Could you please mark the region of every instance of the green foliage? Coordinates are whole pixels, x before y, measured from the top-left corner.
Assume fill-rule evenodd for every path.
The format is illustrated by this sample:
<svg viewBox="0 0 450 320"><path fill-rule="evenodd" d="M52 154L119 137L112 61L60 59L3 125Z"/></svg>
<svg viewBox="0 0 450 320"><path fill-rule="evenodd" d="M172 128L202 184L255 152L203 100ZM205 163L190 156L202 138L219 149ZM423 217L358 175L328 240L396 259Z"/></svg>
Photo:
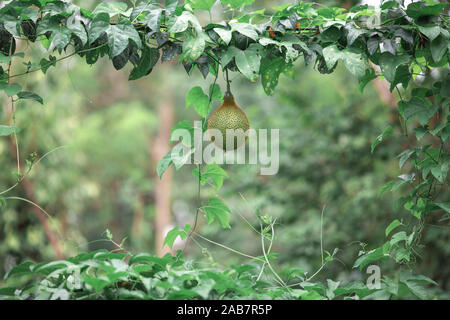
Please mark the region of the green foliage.
<svg viewBox="0 0 450 320"><path fill-rule="evenodd" d="M209 180L213 182L214 187L218 190L222 187L223 183L223 180L228 177L228 175L225 170L224 170L219 166L215 164L209 164L204 167L204 168L202 172L200 173L198 168L193 170L193 175L199 178L200 179L200 183L201 185L205 185Z"/></svg>
<svg viewBox="0 0 450 320"><path fill-rule="evenodd" d="M208 203L204 202L202 204L204 205L200 208L204 211L209 224L216 220L219 222L223 229L227 229L231 228L229 221L229 215L231 211L220 199L214 198L209 198Z"/></svg>
<svg viewBox="0 0 450 320"><path fill-rule="evenodd" d="M0 125L0 136L8 136L12 134L20 132L20 129L16 126L8 126Z"/></svg>
<svg viewBox="0 0 450 320"><path fill-rule="evenodd" d="M100 3L92 12L62 1L38 1L18 0L0 9L0 88L11 101L13 110L15 101L28 99L43 103L43 99L36 93L22 90L22 85L10 80L40 70L45 74L51 66L72 55L84 56L88 64L96 63L99 57L108 56L116 69L122 69L129 61L133 66L129 79L133 81L149 74L159 60L169 61L178 55L189 75L196 66L205 78L210 72L215 78L207 95L199 85L191 89L186 97L186 108L193 106L204 122L211 110L213 99L220 100L222 96L216 85L219 69L236 71L254 83L260 76L266 95L272 95L282 73L290 74L292 65L301 56L306 64L312 64L323 74L333 73L340 61L359 82L361 92L368 82L379 76L386 79L399 95L398 112L406 122L417 119L421 126L413 129L417 140L425 139L432 142L403 150L398 156L400 169L407 171L383 186L380 193L408 188L408 193L395 201L395 208L403 207L415 219L410 229L391 234L403 224L396 219L385 229L386 243L368 251L362 250L352 266L361 270L370 264L391 259L400 265L415 262L415 250L420 242L426 218L434 211L449 211L447 199L439 199L440 193L447 190L447 175L450 162L446 144L449 136L448 69L445 80L435 79L409 91L407 86L420 74L430 73L434 69L448 67L448 16L444 13L445 4L428 1L413 2L405 8L391 1L382 4L379 24L373 26L371 18L378 14L367 6L358 6L347 11L341 8L316 8L313 4L300 3L277 7L266 24L249 23L258 13L249 14L221 24L202 26L191 9L209 10L217 1L190 1L178 7L178 1L167 0L165 9L144 0L129 10L127 4L118 2ZM272 287L254 280L253 267L222 271L187 268L181 254L160 258L143 254L131 256L128 264L124 259L127 255L102 251L87 253L62 261L37 264L27 261L12 269L7 277L24 275L45 277L39 283L19 292L8 288L2 289L0 296L19 299L120 298L148 299L213 298L275 298L332 299L342 294L347 298L382 298L401 297L410 294L425 300L429 295L422 285L435 284L431 279L401 271L396 279L384 278L382 288L377 290L365 289L357 282L341 287L339 282L327 278L327 285L308 282L312 278L301 277L300 289L289 289L271 265L272 253L265 249L265 241L270 241L270 249L274 239L273 220L260 231L264 257L253 257L254 261L263 261L262 270L267 266L280 286ZM16 37L22 37L32 42L38 39L50 55L34 63L25 63L26 72L11 75L11 64L25 57L16 51ZM196 209L205 214L209 226L216 220L223 229L230 228L230 208L218 197L211 197ZM214 165L193 171L200 186L211 180L216 190L220 190L227 173ZM158 164L156 170L160 178L172 163L178 171L192 154L181 154L179 149L171 149ZM177 236L185 240L191 228L187 224L183 230L176 228L168 233L165 242L171 248ZM69 279L74 268L80 271L82 286L73 291ZM389 125L371 145L372 151L393 132ZM255 1L221 1L223 5L238 9ZM1 125L0 136L7 136L18 132L18 127ZM322 267L333 260L336 252L325 257L322 250ZM73 53L59 58L52 55L56 51L61 54L73 46ZM173 128L193 128L185 121ZM77 19L75 12L81 12L83 19ZM192 145L191 141L181 140L184 145ZM29 10L32 2L38 9ZM107 233L108 240L113 241L111 233ZM0 198L3 207L6 198ZM370 64L379 66L379 71Z"/></svg>
<svg viewBox="0 0 450 320"><path fill-rule="evenodd" d="M179 237L183 240L187 237L189 233L191 228L189 224L186 224L182 231L178 229L180 228L176 227L172 229L172 230L168 232L164 240L163 244L168 246L169 248L173 248L173 244L177 237Z"/></svg>
<svg viewBox="0 0 450 320"><path fill-rule="evenodd" d="M31 284L19 289L11 287L0 288L0 296L3 300L46 299L76 300L95 299L149 299L153 300L166 299L192 299L196 300L209 299L300 299L304 300L319 299L375 299L383 294L390 298L398 298L410 295L423 299L431 297L425 285L437 284L427 277L414 275L410 271L402 271L395 280L384 278L380 289L368 289L362 282L352 282L345 285L328 279L326 288L323 284L304 281L303 272L294 269L289 271L291 279L300 283L291 287L275 286L271 283L255 280L259 269L255 264L233 265L228 271L213 267L203 268L196 266L185 260L181 250L174 256L167 254L163 258L143 253L132 255L110 252L103 249L86 253L82 253L63 261L44 262L39 264L29 261L24 262L14 268L6 275L6 279L24 278L33 279Z"/></svg>

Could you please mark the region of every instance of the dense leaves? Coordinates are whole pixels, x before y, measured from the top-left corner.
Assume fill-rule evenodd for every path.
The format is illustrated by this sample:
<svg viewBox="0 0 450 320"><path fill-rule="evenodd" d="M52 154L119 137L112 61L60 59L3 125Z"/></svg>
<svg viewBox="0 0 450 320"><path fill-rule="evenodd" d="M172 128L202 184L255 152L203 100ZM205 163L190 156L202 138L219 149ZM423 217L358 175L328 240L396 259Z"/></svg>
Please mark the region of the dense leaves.
<svg viewBox="0 0 450 320"><path fill-rule="evenodd" d="M162 8L149 1L141 1L130 11L123 2L102 3L91 12L58 0L48 4L38 3L39 11L29 8L30 1L20 0L13 6L7 6L0 10L3 53L9 55L8 45L15 35L31 38L28 28L23 28L23 22L30 21L38 25L33 36L38 36L46 47L61 52L70 46L89 59L107 53L111 59L125 54L129 58L122 61L120 68L129 61L135 66L130 79L134 79L148 74L161 55L166 62L180 53L179 44L182 43L182 60L208 74L210 70L217 70L217 60L225 67L233 60L238 71L253 82L260 74L269 75L267 63L279 56L284 58L285 64L278 58L274 76L262 80L266 93L270 94L277 82L278 74L286 71L290 63L302 55L307 63L315 62L322 73L332 71L339 60L362 82L366 82L371 69L367 61L380 65L382 74L392 85L391 90L398 84L407 85L416 64L423 69L423 59L429 59L432 64L441 66L447 63L449 35L446 18L441 16L444 5L432 2L413 2L406 8L385 5L379 13L364 6L356 7L348 12L338 8L316 9L310 4L299 4L279 7L269 20L260 25L248 23L251 13L229 23L213 24L202 27L191 9L210 10L215 1L188 1L184 6L176 6L176 2L168 2L168 8ZM237 8L254 2L220 1L225 5ZM201 64L192 64L204 56L210 56L208 69ZM389 17L403 15L411 19L394 20ZM40 63L44 73L49 67ZM95 49L103 45L108 48ZM163 55L155 51L163 50ZM131 57L142 57L138 60ZM255 42L263 46L258 47Z"/></svg>
<svg viewBox="0 0 450 320"><path fill-rule="evenodd" d="M142 253L134 255L130 254L109 252L104 249L91 252L83 253L63 261L37 263L27 261L15 267L6 275L7 279L26 277L36 280L35 284L19 289L8 287L0 289L0 298L4 300L43 299L81 300L90 299L193 299L197 300L208 299L300 299L304 300L317 299L377 299L382 295L386 298L414 297L427 300L430 296L427 286L436 284L429 278L412 274L410 270L401 271L396 279L384 278L379 289L370 289L361 282L351 282L345 284L328 279L326 286L305 281L304 273L294 269L287 272L292 283L292 287L277 286L272 283L257 280L259 268L256 264L234 265L229 270L222 270L218 268L201 268L184 259L183 253L179 250L175 256L167 255L160 257ZM173 242L172 233L183 233L185 237L187 230L171 230L169 239Z"/></svg>
<svg viewBox="0 0 450 320"><path fill-rule="evenodd" d="M92 12L63 1L41 1L17 0L0 8L0 89L13 103L19 100L33 100L42 104L43 100L38 94L24 90L15 78L39 70L45 73L66 57L76 54L85 57L88 64L96 63L99 57L108 56L116 69L123 69L129 62L133 66L129 79L135 80L150 74L160 58L164 62L178 57L189 75L196 67L206 79L211 73L215 80L207 94L198 86L191 89L186 96L186 108L192 106L204 122L211 110L211 101L222 97L215 85L220 69L238 72L253 83L262 76L261 82L267 95L272 95L282 73L291 75L292 64L302 56L305 64L313 64L320 73L332 73L340 62L356 77L362 91L368 82L382 76L399 95L398 112L405 122L416 121L420 124L413 132L418 141L428 135L434 143L403 150L398 156L400 169L409 170L384 185L380 193L407 187L411 190L407 196L398 198L394 206L403 206L418 221L412 228L392 233L405 226L396 219L385 229L387 240L383 245L361 253L352 267L361 269L372 263L392 258L398 264L408 264L415 259L415 247L419 244L426 216L434 211L445 212L444 220L448 218L449 206L447 201L435 201L440 192L447 190L447 175L450 162L446 146L449 136L448 67L445 71L445 80L438 79L408 92L408 85L419 76L431 73L433 69L448 66L449 48L448 15L444 12L446 4L432 1L413 2L404 7L393 1L384 1L379 12L366 5L346 10L339 8L315 8L314 4L302 3L277 7L263 24L251 23L259 13L246 14L231 21L201 25L193 10L210 10L218 1L190 0L180 6L177 1L168 0L164 9L150 1L141 1L130 9L125 2L102 2ZM351 294L353 298L388 298L402 295L406 292L423 299L428 297L422 284L435 284L432 280L401 271L395 281L385 277L381 289L371 291L354 282L341 287L339 282L328 280L327 285L307 283L306 278L302 278L301 289L288 289L282 286L275 289L254 281L253 266L248 267L246 272L189 270L181 255L159 258L147 255L132 256L127 264L124 253L95 252L82 255L63 261L39 264L26 262L12 269L8 276L29 275L45 275L39 286L16 292L9 288L2 289L0 295L13 298L88 298L93 296L107 298L169 299L180 298L221 298L252 297L319 299ZM25 57L22 52L16 53L16 38L24 38L34 42L39 39L49 55L38 62L24 62L26 72L11 75L11 64ZM222 228L230 228L230 208L216 196L199 204L198 210L204 214L208 223L218 222ZM217 166L206 166L202 171L200 167L193 173L201 186L209 182L218 190L227 174ZM180 169L192 153L185 154L175 147L158 163L157 172L160 178L171 164ZM165 244L171 247L178 236L185 240L191 227L187 225L183 230L176 228L169 232ZM74 268L80 271L81 286L73 291L69 279ZM372 151L393 133L388 126L372 143ZM222 5L237 9L254 2L221 0ZM15 125L1 125L0 136L8 136L19 132ZM194 130L190 123L182 122L175 127ZM74 52L58 59L53 51L61 55L69 50ZM192 145L191 141L181 139L183 145ZM265 262L270 266L266 252L263 247ZM262 230L263 243L268 234Z"/></svg>

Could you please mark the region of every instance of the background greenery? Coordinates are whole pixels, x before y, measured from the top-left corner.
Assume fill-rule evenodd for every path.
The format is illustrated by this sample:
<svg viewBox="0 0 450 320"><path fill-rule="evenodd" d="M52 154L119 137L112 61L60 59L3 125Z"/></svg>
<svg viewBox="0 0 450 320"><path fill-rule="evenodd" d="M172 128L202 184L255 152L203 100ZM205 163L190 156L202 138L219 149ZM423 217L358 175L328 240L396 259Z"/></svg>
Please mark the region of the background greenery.
<svg viewBox="0 0 450 320"><path fill-rule="evenodd" d="M354 78L341 64L333 74L323 75L297 62L293 80L283 76L274 96L268 98L259 85L250 83L237 73L232 75L232 89L238 103L248 115L253 128L280 128L280 172L274 176L260 176L258 167L245 165L225 167L229 176L220 194L232 211L231 230L220 230L218 225L207 225L201 222L200 232L213 240L256 256L261 254L259 239L243 221L240 214L257 227L256 212L266 213L277 218L277 237L273 251L278 253L277 268L301 268L312 273L320 264L320 226L321 212L324 207L323 246L329 251L339 248L336 259L318 275L318 279L366 280L367 274L351 268L363 244L380 245L384 242L386 225L395 218L402 219L407 224L412 215L405 210L393 210L393 196L389 193L379 196L380 188L388 181L401 174L397 159L390 156L399 152L398 146L412 142L404 133L397 111L382 102L373 85L369 84L362 95ZM60 231L66 256L102 248L115 249L113 244L105 239L105 229L110 229L117 242L126 237L124 245L131 252L155 252L154 218L155 162L151 157L152 146L159 127L157 107L169 99L175 106L175 123L185 119L196 120L195 114L185 109L185 93L195 85L206 86L198 70L188 78L181 65L157 65L151 76L128 83L127 72L115 70L106 58L93 66L86 65L82 59L74 57L49 70L46 75L39 72L29 75L24 82L27 90L37 92L46 100L43 106L33 102L17 103L16 120L22 129L18 139L23 158L35 151L40 155L61 146L36 166L30 176L38 203L53 217L54 229ZM0 217L0 278L16 264L27 259L42 261L54 259L54 255L37 220L26 202L9 200ZM448 226L431 218L426 224L422 250L415 266L417 271L435 280L439 285L438 291L442 297L448 297L450 247ZM192 223L196 206L195 192L198 183L192 173L193 166L186 166L174 175L171 200L174 224ZM202 243L209 250L201 252L192 241L186 252L187 258L209 265L230 266L241 262L242 258L207 243ZM0 191L15 183L16 164L5 139L0 139ZM395 133L371 154L371 143L386 126L387 118ZM28 47L22 44L27 57L42 57L44 52L38 46ZM269 7L278 2L262 1L253 5ZM27 197L20 185L16 190L16 196ZM392 272L391 265L385 264L381 272ZM204 190L201 197L205 199L214 191ZM219 83L224 92L224 79L219 78ZM1 122L6 121L5 113L0 113Z"/></svg>

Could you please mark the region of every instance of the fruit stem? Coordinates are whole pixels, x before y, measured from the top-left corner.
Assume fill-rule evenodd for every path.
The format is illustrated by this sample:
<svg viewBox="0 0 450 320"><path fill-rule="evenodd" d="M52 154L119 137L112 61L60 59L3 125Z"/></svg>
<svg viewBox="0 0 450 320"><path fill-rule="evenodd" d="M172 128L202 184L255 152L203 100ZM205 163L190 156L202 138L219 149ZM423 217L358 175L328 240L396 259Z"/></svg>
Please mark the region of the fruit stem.
<svg viewBox="0 0 450 320"><path fill-rule="evenodd" d="M230 82L228 72L228 68L225 69L225 70L227 86L227 90L225 96L229 98L233 97L232 96L230 85Z"/></svg>

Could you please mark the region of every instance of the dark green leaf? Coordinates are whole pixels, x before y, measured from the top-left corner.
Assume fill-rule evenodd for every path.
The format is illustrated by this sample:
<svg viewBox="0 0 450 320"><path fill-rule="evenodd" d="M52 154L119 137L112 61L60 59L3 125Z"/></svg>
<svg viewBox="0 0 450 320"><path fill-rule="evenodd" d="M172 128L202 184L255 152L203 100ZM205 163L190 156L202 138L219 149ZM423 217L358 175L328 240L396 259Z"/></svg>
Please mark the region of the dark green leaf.
<svg viewBox="0 0 450 320"><path fill-rule="evenodd" d="M193 105L195 110L200 116L205 117L209 114L211 106L209 103L209 97L203 91L201 87L197 86L191 89L186 96L186 108L188 108L192 105Z"/></svg>
<svg viewBox="0 0 450 320"><path fill-rule="evenodd" d="M27 99L36 101L42 104L43 104L43 99L38 94L31 92L25 91L21 91L23 92L19 92L17 95L19 99Z"/></svg>
<svg viewBox="0 0 450 320"><path fill-rule="evenodd" d="M386 229L385 232L386 238L390 233L390 232L399 226L403 224L398 220L396 219L393 221L392 221Z"/></svg>
<svg viewBox="0 0 450 320"><path fill-rule="evenodd" d="M20 131L20 129L18 127L14 126L6 126L0 125L0 137L3 137L8 136L14 133L19 133Z"/></svg>
<svg viewBox="0 0 450 320"><path fill-rule="evenodd" d="M372 154L377 145L381 143L382 141L388 137L393 133L393 129L391 126L387 126L383 131L375 140L372 144L371 147L371 152Z"/></svg>
<svg viewBox="0 0 450 320"><path fill-rule="evenodd" d="M160 56L159 50L155 48L151 48L145 45L142 50L142 54L138 65L130 72L129 80L136 80L149 74L158 61Z"/></svg>
<svg viewBox="0 0 450 320"><path fill-rule="evenodd" d="M216 198L210 198L207 203L203 203L202 209L205 213L209 225L216 219L224 229L228 229L232 227L229 224L229 215L231 212L229 208L220 200Z"/></svg>
<svg viewBox="0 0 450 320"><path fill-rule="evenodd" d="M0 90L4 91L8 97L10 97L18 94L22 89L21 85L17 83L0 83Z"/></svg>

